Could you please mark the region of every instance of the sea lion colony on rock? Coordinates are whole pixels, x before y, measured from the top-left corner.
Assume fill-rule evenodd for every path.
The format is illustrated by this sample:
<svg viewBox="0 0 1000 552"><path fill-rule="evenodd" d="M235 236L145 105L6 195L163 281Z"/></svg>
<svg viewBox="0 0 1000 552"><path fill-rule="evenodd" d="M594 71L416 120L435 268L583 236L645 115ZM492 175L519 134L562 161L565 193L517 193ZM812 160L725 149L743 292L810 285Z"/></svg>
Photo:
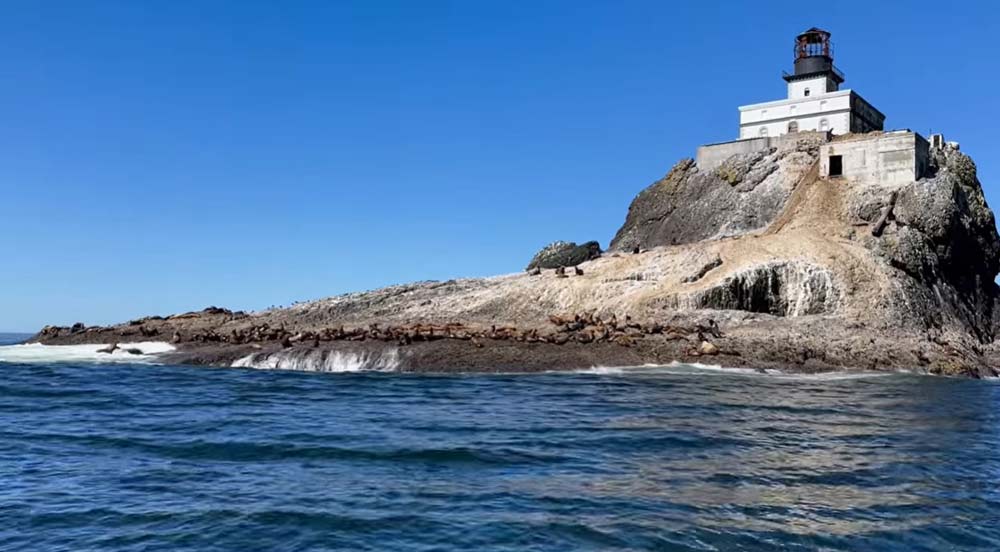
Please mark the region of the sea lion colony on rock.
<svg viewBox="0 0 1000 552"><path fill-rule="evenodd" d="M547 317L552 329L520 328L510 325L503 326L477 327L457 322L441 324L417 323L386 326L376 323L363 327L330 326L317 330L292 331L283 326L274 327L265 323L221 333L211 329L183 332L177 329L173 333L173 343L221 343L239 345L258 345L266 343L278 343L283 348L290 348L302 343L316 347L325 342L350 341L374 341L391 342L404 346L417 342L448 340L469 341L473 346L482 347L487 340L560 345L572 342L581 344L600 343L614 343L624 347L635 345L638 340L654 335L666 340L694 341L695 347L689 351L692 356L720 353L718 347L706 350L707 334L717 338L724 337L714 320L691 326L668 325L657 322L637 322L627 315L621 320L614 314L605 319L592 312L572 315L552 315ZM731 351L725 354L738 355Z"/></svg>

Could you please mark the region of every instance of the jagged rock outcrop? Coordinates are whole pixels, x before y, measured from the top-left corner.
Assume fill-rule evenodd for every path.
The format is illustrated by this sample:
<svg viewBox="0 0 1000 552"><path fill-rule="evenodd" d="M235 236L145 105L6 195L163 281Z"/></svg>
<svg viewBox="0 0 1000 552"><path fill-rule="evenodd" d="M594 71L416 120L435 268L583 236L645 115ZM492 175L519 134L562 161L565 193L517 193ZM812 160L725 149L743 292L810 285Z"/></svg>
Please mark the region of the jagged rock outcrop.
<svg viewBox="0 0 1000 552"><path fill-rule="evenodd" d="M535 255L529 263L525 270L540 269L553 269L561 266L566 267L576 266L584 262L598 258L602 253L599 243L595 241L590 241L580 245L572 242L556 241L546 246Z"/></svg>
<svg viewBox="0 0 1000 552"><path fill-rule="evenodd" d="M940 330L955 320L984 342L992 342L996 335L996 305L998 290L994 280L1000 268L1000 243L993 214L987 205L972 159L954 148L932 149L931 168L933 175L899 187L891 221L882 237L865 238L865 245L912 281L901 280L900 304L908 306L912 317L919 318L929 329ZM872 210L874 206L861 200L855 207L859 213Z"/></svg>
<svg viewBox="0 0 1000 552"><path fill-rule="evenodd" d="M736 235L764 228L780 213L796 184L816 161L821 143L820 137L804 135L802 141L789 143L767 151L733 156L714 170L701 171L691 159L682 160L663 178L641 192L632 202L625 222L611 242L609 251L629 251L638 246L644 249L660 246L686 244L704 240Z"/></svg>

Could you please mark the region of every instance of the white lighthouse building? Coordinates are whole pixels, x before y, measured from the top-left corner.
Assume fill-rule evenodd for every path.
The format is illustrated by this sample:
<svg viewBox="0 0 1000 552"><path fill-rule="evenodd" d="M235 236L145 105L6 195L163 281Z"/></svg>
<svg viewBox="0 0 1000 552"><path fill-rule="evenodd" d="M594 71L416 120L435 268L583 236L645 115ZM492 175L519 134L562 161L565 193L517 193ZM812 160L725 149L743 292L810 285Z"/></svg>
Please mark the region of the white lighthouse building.
<svg viewBox="0 0 1000 552"><path fill-rule="evenodd" d="M884 115L852 90L839 88L846 78L833 64L833 52L829 32L814 27L796 36L794 73L784 75L788 91L787 99L739 107L740 117L740 132L737 140L703 145L697 149L695 163L698 169L725 181L725 171L721 174L716 171L734 157L797 147L803 140L820 143L816 169L820 178L831 183L877 185L892 185L916 181L923 177L929 165L931 148L957 147L946 144L940 135L932 136L931 144L919 134L907 129L884 132Z"/></svg>
<svg viewBox="0 0 1000 552"><path fill-rule="evenodd" d="M833 134L864 133L883 129L885 116L853 90L840 88L846 77L833 65L833 49L829 32L816 28L812 28L796 36L794 50L795 54L794 73L784 73L788 93L786 99L743 106L739 107L740 117L739 139L777 136L802 131L829 131Z"/></svg>

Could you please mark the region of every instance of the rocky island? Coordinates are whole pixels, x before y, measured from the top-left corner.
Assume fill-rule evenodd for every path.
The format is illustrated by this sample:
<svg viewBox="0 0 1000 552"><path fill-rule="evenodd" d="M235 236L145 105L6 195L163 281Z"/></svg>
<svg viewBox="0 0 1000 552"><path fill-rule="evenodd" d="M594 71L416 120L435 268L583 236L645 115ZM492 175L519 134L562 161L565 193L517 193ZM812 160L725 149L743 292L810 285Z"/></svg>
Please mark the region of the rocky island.
<svg viewBox="0 0 1000 552"><path fill-rule="evenodd" d="M33 340L48 344L107 343L165 339L177 346L171 360L186 363L323 370L368 368L421 371L526 371L698 361L768 370L895 370L978 377L997 375L1000 364L996 343L1000 239L972 160L939 133L928 140L910 130L883 131L885 116L853 90L840 88L845 75L834 66L830 33L814 27L794 37L794 72L784 74L788 98L740 107L739 140L698 147L696 158L681 160L663 177L638 194L606 252L595 240L580 245L558 241L538 252L522 274L401 285L252 313L217 308L166 317L149 317L110 327L45 327Z"/></svg>
<svg viewBox="0 0 1000 552"><path fill-rule="evenodd" d="M170 361L195 364L334 370L350 367L407 371L534 371L681 361L778 370L894 370L978 377L997 375L997 274L1000 269L1000 240L972 161L955 146L935 139L930 146L914 133L873 131L868 133L801 132L762 140L751 148L739 141L741 151L702 149L698 161L685 158L633 200L624 223L604 252L596 242L580 245L558 242L538 253L525 272L501 276L408 284L251 313L215 308L172 316L152 316L109 327L46 327L32 339L45 344L112 343L158 340L175 344ZM861 147L874 148L886 166L851 176L852 157ZM899 141L915 140L915 165L900 171Z"/></svg>

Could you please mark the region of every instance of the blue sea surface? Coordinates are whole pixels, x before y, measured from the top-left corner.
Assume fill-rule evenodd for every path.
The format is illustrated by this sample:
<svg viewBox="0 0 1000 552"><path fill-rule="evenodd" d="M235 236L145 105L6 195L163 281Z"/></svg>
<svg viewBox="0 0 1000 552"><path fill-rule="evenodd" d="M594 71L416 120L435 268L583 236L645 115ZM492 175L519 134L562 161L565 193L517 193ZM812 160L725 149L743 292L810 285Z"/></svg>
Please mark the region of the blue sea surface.
<svg viewBox="0 0 1000 552"><path fill-rule="evenodd" d="M681 367L583 373L519 375L411 375L376 373L327 374L156 365L0 364L0 550L82 551L433 550L569 551L586 550L1000 550L1000 385L993 382L910 376L789 376L740 374Z"/></svg>

